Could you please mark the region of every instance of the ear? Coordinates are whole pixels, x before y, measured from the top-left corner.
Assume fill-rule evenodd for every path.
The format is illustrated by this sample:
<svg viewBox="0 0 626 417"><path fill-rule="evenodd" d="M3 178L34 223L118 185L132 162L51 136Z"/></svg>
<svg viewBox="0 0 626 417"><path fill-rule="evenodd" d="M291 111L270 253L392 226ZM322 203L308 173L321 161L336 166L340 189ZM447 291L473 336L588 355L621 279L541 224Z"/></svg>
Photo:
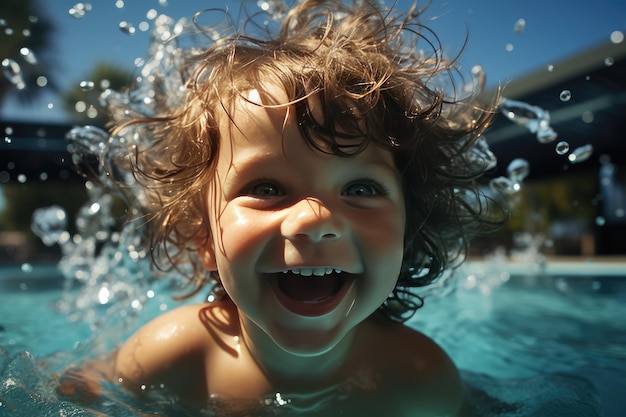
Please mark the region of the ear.
<svg viewBox="0 0 626 417"><path fill-rule="evenodd" d="M204 268L208 271L217 271L217 266L215 256L214 244L210 236L206 239L199 239L195 241L198 256Z"/></svg>

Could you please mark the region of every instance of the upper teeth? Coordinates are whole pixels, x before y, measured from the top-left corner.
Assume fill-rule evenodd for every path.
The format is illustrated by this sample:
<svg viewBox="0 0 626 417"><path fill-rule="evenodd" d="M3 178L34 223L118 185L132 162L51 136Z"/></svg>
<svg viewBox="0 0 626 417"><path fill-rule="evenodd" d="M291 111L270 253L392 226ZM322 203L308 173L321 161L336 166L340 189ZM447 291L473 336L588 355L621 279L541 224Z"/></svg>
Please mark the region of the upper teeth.
<svg viewBox="0 0 626 417"><path fill-rule="evenodd" d="M310 275L321 276L328 275L334 272L337 273L343 272L339 269L327 268L300 268L298 269L294 269L284 270L283 273L290 272L294 274L298 274L304 276L312 276Z"/></svg>

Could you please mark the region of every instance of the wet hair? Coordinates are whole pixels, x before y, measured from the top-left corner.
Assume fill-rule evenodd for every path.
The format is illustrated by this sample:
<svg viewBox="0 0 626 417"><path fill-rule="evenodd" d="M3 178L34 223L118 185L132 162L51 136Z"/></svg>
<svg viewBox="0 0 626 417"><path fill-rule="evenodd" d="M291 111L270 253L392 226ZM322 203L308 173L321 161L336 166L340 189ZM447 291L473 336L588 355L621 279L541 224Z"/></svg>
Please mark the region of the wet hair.
<svg viewBox="0 0 626 417"><path fill-rule="evenodd" d="M180 103L170 104L157 92L153 100L162 100L156 113L145 117L117 108L118 124L112 134L123 135L129 131L141 136L143 145L134 147L130 163L136 180L146 191L141 207L151 222L153 263L163 269L178 268L185 263L194 267L187 274L191 287L197 291L211 280L197 260L197 245L209 238L208 185L212 178L220 145L217 114L228 110L236 98L253 88L261 90L269 78L283 87L293 105L303 138L315 149L347 158L372 145L392 152L397 169L401 176L407 215L403 264L395 289L380 309L390 320L405 321L424 303L414 288L426 286L464 259L470 238L492 231L506 220L505 210L483 195L477 181L492 165L480 145L481 135L494 117L496 104L481 102L482 83L463 83L459 76L456 58L444 59L437 36L419 22L422 11L415 6L406 12L381 8L373 1L359 1L349 5L339 1L305 0L298 3L286 14L276 35L252 36L259 28L251 17L238 33L220 38L201 50L195 49L180 60L177 70L185 87L185 97ZM322 115L316 119L310 110L311 100L318 100ZM467 84L476 88L466 92ZM197 32L207 31L198 25Z"/></svg>

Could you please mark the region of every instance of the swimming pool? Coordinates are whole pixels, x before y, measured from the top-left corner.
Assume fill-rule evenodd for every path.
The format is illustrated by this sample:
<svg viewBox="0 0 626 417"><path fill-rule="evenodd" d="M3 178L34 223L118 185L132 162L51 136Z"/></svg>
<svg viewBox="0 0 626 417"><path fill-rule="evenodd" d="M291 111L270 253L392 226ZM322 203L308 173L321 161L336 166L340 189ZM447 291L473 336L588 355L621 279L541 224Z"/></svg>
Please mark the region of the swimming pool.
<svg viewBox="0 0 626 417"><path fill-rule="evenodd" d="M447 287L436 290L409 325L431 336L447 350L462 371L474 410L483 416L594 416L621 417L626 410L626 262L548 262L544 268L472 262ZM64 298L78 296L76 288L61 292L61 280L50 280L51 268L33 267L21 275L17 272L11 280L3 279L0 297L0 415L88 416L97 414L128 416L140 415L140 408L121 392L115 391L93 411L58 399L54 393L54 380L49 376L70 363L111 348L144 320L175 305L169 298L152 294L132 318L127 313L104 305L100 314L68 320L67 310L62 315ZM107 325L103 318L113 323L127 322L127 326ZM99 337L89 339L93 329L98 329ZM284 415L273 409L268 415ZM9 276L5 267L3 277Z"/></svg>

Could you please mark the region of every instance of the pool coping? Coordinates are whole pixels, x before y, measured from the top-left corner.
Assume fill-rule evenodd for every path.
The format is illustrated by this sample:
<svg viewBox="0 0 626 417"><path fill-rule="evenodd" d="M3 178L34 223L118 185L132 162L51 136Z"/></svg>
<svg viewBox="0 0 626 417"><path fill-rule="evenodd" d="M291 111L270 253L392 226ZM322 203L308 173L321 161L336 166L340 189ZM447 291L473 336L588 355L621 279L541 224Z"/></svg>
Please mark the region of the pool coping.
<svg viewBox="0 0 626 417"><path fill-rule="evenodd" d="M545 275L549 276L560 275L566 275L573 277L606 276L616 276L626 277L626 257L621 257L598 258L584 258L580 257L572 258L547 258L530 266L527 262L511 260L504 262L496 262L483 259L472 259L467 261L468 267L480 267L485 268L491 265L495 265L513 275Z"/></svg>

